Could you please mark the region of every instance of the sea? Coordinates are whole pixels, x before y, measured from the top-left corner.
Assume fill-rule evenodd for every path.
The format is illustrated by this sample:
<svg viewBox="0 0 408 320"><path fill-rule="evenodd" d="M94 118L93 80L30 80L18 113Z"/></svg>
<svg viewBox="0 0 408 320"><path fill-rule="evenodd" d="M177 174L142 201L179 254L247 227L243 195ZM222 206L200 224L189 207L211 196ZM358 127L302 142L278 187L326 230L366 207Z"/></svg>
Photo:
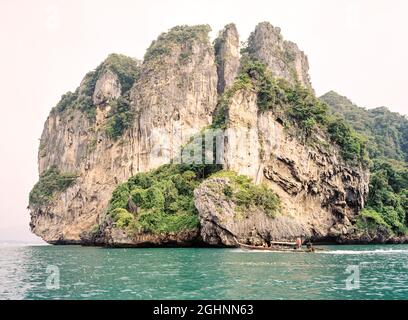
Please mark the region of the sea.
<svg viewBox="0 0 408 320"><path fill-rule="evenodd" d="M113 249L92 247L36 245L0 244L0 299L21 299L38 300L61 299L77 300L96 299L134 299L138 300L151 299L251 299L302 300L316 299L320 300L351 299L355 300L390 299L408 299L408 245L388 245L326 246L315 253L282 253L236 249L192 248L153 248Z"/></svg>

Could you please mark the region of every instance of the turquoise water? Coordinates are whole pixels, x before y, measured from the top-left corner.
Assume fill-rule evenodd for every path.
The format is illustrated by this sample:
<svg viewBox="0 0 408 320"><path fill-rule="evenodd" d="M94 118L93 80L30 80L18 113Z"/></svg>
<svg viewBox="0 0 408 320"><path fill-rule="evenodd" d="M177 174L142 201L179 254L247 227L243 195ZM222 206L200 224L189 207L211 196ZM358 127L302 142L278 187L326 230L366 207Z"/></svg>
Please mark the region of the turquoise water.
<svg viewBox="0 0 408 320"><path fill-rule="evenodd" d="M330 252L309 254L258 252L235 249L113 249L67 246L0 246L0 299L408 299L408 244L398 246L329 246ZM350 275L346 269L351 267L354 278L350 286L346 286L347 279ZM53 265L59 268L59 287L57 282L58 272ZM47 277L49 282L53 286L46 288Z"/></svg>

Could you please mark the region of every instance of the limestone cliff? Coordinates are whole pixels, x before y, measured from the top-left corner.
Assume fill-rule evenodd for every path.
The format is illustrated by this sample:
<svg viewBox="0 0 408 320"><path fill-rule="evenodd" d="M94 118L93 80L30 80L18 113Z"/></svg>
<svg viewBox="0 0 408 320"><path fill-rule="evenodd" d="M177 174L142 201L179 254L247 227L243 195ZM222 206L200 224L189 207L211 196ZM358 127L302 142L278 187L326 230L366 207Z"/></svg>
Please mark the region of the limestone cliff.
<svg viewBox="0 0 408 320"><path fill-rule="evenodd" d="M284 111L289 108L291 98L278 104L279 92L265 110L259 107L260 95L255 89L242 86L242 66L241 49L245 57L264 65L273 77L269 86L282 79L291 91L300 86L312 91L308 71L307 58L294 43L283 40L279 30L268 23L260 23L249 38L247 47L240 49L238 32L234 24L226 25L212 45L208 37L209 26L180 26L160 35L149 47L142 62L120 55L111 55L97 69L87 74L75 93L67 93L49 115L42 134L38 158L40 179L30 195L31 229L49 243L79 243L124 246L163 245L236 245L237 241L260 244L275 239L291 239L300 235L317 239L336 238L352 231L352 225L355 217L364 205L368 190L368 171L359 161L351 164L343 159L339 148L331 143L327 132L316 126L310 139L301 134L302 124L294 124L292 130L286 125L293 120ZM239 205L218 191L229 187L230 179L202 175L194 192L195 209L187 208L198 216L199 225L176 232L153 232L142 228L138 221L143 206L135 202L135 190L120 189L121 184L137 174L155 169L179 157L183 147L204 130L214 125L213 116L221 113L223 117L222 162L223 168L249 177L254 185L266 185L280 200L280 213L269 217L263 209L254 205L246 216L237 215L235 210ZM123 216L115 220L106 212L112 205L112 191L117 194L126 190L121 206ZM119 226L131 223L136 226L132 232ZM221 188L210 188L214 183ZM247 78L257 76L250 72ZM184 178L190 174L180 173ZM188 200L183 194L182 201Z"/></svg>
<svg viewBox="0 0 408 320"><path fill-rule="evenodd" d="M310 78L308 73L309 67L308 60L305 54L301 51L295 43L284 40L281 34L281 28L272 26L269 22L263 22L258 24L255 30L249 37L247 50L250 55L264 62L271 70L277 78L283 78L287 80L292 84L298 81L303 85L311 88Z"/></svg>
<svg viewBox="0 0 408 320"><path fill-rule="evenodd" d="M218 66L217 70L218 76L218 93L222 93L228 88L232 85L235 79L238 74L240 63L240 48L239 37L238 32L234 24L229 24L219 33L218 37L215 41L215 45L216 61Z"/></svg>
<svg viewBox="0 0 408 320"><path fill-rule="evenodd" d="M217 102L217 73L213 48L208 38L208 26L194 28L186 27L176 28L161 36L152 45L144 62L140 66L138 61L134 61L134 68L138 70L138 76L131 85L130 92L120 92L121 86L119 76L109 64L109 59L102 64L101 72L94 72L86 77L77 91L79 96L63 110L53 110L47 120L42 135L39 156L39 170L40 176L53 166L64 172L73 172L79 175L75 184L63 192L56 194L54 200L40 206L30 204L31 216L31 227L34 233L51 243L73 243L81 241L80 236L83 232L91 230L104 214L113 190L119 184L138 172L149 170L167 162L175 155L179 147L193 135L211 123L211 116ZM131 110L134 115L132 122L119 139L115 140L107 135L106 128L113 100L121 95L130 95ZM88 101L88 109L81 108L81 97L87 89L92 101ZM182 39L184 33L192 37L186 40L178 40L168 39L176 35ZM119 57L117 63L121 65L130 58ZM91 108L90 117L83 111ZM174 136L175 132L180 136L176 142Z"/></svg>
<svg viewBox="0 0 408 320"><path fill-rule="evenodd" d="M320 143L322 141L329 141L329 137L322 131L315 131L314 142L304 142L299 131L287 129L281 113L272 111L259 112L256 93L240 89L231 99L227 117L228 128L225 137L224 168L252 178L257 184L264 183L279 196L284 214L272 219L255 211L244 218L238 219L231 213L233 204L220 193L209 191L205 183L196 190L196 206L199 207L203 238L208 237L207 231L211 229L212 237L216 234L218 240L229 246L237 240L242 243L255 243L260 244L273 240L293 240L296 235L317 240L335 239L353 232L352 224L359 212L364 206L368 191L369 175L367 170L362 164L352 165L344 162L337 149ZM234 236L226 236L225 230L231 231ZM216 204L224 210L214 210ZM225 180L216 183L227 183ZM211 178L207 183L211 183Z"/></svg>

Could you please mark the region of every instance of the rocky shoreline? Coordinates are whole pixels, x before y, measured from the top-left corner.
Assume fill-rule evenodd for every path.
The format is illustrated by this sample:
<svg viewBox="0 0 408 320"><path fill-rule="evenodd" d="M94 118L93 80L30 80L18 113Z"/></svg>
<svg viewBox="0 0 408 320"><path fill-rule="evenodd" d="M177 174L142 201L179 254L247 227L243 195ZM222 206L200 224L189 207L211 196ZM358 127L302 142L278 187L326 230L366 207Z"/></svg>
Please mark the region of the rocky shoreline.
<svg viewBox="0 0 408 320"><path fill-rule="evenodd" d="M191 240L191 242L177 239L177 234L169 235L165 235L158 237L147 236L146 238L151 240L138 243L133 242L125 243L108 243L84 239L80 241L72 241L60 240L51 242L47 242L51 245L64 245L75 246L94 247L117 248L198 248L239 248L239 245L211 245L204 242L200 236ZM313 245L341 245L345 246L352 245L385 245L408 244L408 236L402 237L381 238L339 239L323 239L312 241Z"/></svg>

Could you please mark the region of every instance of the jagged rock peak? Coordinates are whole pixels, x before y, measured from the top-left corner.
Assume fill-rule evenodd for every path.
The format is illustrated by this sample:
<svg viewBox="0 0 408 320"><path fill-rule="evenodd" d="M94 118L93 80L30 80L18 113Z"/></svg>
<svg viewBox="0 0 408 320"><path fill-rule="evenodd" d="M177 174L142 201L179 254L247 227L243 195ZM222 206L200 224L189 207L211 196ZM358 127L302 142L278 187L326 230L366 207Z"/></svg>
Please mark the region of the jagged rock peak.
<svg viewBox="0 0 408 320"><path fill-rule="evenodd" d="M119 97L130 89L137 78L138 78L141 64L140 60L119 54L110 54L95 71L96 75L95 79L96 81L92 98L94 105L98 105L105 104Z"/></svg>
<svg viewBox="0 0 408 320"><path fill-rule="evenodd" d="M88 73L82 81L78 90L80 96L88 96L92 98L92 102L95 106L104 105L117 98L129 91L133 84L139 76L141 61L134 58L119 54L112 53L94 70Z"/></svg>
<svg viewBox="0 0 408 320"><path fill-rule="evenodd" d="M239 35L235 24L232 23L225 26L224 29L220 31L217 38L214 42L215 53L217 62L218 84L217 89L219 93L223 93L225 89L231 86L238 73L240 62L240 50Z"/></svg>
<svg viewBox="0 0 408 320"><path fill-rule="evenodd" d="M248 40L248 44L245 50L250 56L266 64L275 75L276 77L285 79L293 84L298 81L305 86L311 88L310 78L308 73L309 67L307 56L301 51L295 43L284 40L281 34L281 28L272 26L269 22L261 22L256 27L254 32L252 32Z"/></svg>
<svg viewBox="0 0 408 320"><path fill-rule="evenodd" d="M156 41L155 39L145 53L144 60L145 62L154 61L174 53L174 50L180 50L181 46L180 58L180 62L187 61L193 51L194 44L200 44L207 45L209 42L209 33L212 28L208 25L196 25L192 26L186 25L182 25L171 28L168 32L160 34Z"/></svg>
<svg viewBox="0 0 408 320"><path fill-rule="evenodd" d="M141 70L140 79L131 91L131 103L138 110L145 110L145 113L141 113L140 121L142 129L148 132L162 125L167 128L169 134L174 131L166 127L174 125L173 121L182 127L182 131L191 125L198 127L208 125L211 121L211 115L217 103L217 73L213 46L209 38L209 33L211 29L209 25L197 25L191 26L184 25L174 27L162 34L153 42L146 52ZM154 126L150 127L153 122Z"/></svg>

